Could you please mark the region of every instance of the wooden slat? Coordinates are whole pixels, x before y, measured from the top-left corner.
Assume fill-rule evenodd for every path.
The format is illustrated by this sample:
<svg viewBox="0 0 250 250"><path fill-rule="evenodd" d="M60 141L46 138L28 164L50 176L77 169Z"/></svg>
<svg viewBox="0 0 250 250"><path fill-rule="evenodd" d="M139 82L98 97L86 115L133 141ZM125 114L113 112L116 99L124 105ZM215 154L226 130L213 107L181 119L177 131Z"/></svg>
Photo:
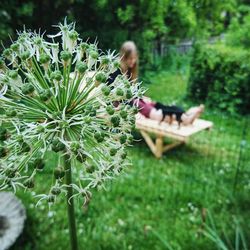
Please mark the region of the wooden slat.
<svg viewBox="0 0 250 250"><path fill-rule="evenodd" d="M177 122L172 123L174 124L169 125L168 123L164 122L159 123L158 121L153 120L146 118L140 114L136 116L136 126L138 129L142 129L145 131L172 138L179 140L186 140L186 138L190 136L203 130L212 128L213 124L212 122L201 119L196 119L192 125L181 125L179 128Z"/></svg>
<svg viewBox="0 0 250 250"><path fill-rule="evenodd" d="M170 144L164 146L163 148L163 152L165 152L176 147L185 143L186 142L181 141L177 141L175 142L174 142Z"/></svg>

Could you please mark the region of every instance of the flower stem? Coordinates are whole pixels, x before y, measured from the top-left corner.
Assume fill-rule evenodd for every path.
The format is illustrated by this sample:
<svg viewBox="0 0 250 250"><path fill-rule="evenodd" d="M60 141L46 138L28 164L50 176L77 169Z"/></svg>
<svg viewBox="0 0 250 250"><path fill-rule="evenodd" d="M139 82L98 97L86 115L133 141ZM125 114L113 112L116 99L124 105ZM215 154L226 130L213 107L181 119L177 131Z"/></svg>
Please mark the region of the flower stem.
<svg viewBox="0 0 250 250"><path fill-rule="evenodd" d="M69 184L72 184L72 180L71 167L70 160L68 155L65 155L64 158L64 166L66 171L65 174L65 182L67 186L67 200L68 218L68 223L70 236L71 246L71 250L78 250L77 234L76 227L75 219L74 202L73 197L71 200L70 197L71 198L73 194L73 190L71 185ZM69 200L69 198L70 199L70 203Z"/></svg>

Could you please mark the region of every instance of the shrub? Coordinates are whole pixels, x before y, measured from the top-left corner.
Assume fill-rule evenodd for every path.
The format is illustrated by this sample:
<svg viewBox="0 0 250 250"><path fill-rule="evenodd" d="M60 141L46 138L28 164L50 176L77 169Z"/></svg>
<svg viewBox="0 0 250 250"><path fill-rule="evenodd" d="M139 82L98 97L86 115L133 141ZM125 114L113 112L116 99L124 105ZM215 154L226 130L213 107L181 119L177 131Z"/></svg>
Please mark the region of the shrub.
<svg viewBox="0 0 250 250"><path fill-rule="evenodd" d="M190 75L187 94L189 98L196 102L206 102L207 105L227 111L231 113L237 112L250 114L250 67L249 52L243 49L229 47L222 44L218 44L216 45L207 45L203 46L199 45L195 45L194 55L191 62Z"/></svg>
<svg viewBox="0 0 250 250"><path fill-rule="evenodd" d="M237 19L233 19L229 27L229 30L226 35L226 42L231 46L241 46L248 49L250 48L250 35L249 31L250 27L250 13L242 18L242 20Z"/></svg>

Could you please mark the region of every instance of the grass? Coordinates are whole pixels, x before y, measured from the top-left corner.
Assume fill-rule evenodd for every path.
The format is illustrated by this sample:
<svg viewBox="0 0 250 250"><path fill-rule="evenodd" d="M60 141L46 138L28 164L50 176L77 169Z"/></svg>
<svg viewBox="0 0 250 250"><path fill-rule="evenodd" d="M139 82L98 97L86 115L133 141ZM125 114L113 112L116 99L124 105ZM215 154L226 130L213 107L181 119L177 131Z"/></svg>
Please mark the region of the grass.
<svg viewBox="0 0 250 250"><path fill-rule="evenodd" d="M250 213L249 209L250 201L249 195L250 185L249 176L250 164L249 145L250 133L246 129L250 124L249 119L227 116L218 112L207 110L203 117L214 122L214 129L210 132L201 133L193 137L189 143L166 153L163 158L159 160L155 159L141 138L137 136L140 140L136 142L129 152L133 165L129 170L115 181L107 185L107 190L93 191L93 199L88 208L82 206L81 201L76 202L79 239L81 249L96 250L130 249L143 250L161 249L178 250L225 249L220 247L225 245L227 249L243 249L243 243L250 242ZM48 249L52 250L69 249L66 208L64 197L55 205L49 209L46 204L38 207L34 206L35 201L31 194L18 192L18 197L22 199L27 209L28 218L23 234L11 250L43 250ZM166 103L177 103L186 107L191 104L182 100L185 94L188 75L162 71L151 74L151 84L145 86L149 88L148 95L154 99ZM49 185L52 168L56 161L54 155L48 154L45 171L40 174L34 191L41 192ZM244 235L243 240L235 239L236 231Z"/></svg>

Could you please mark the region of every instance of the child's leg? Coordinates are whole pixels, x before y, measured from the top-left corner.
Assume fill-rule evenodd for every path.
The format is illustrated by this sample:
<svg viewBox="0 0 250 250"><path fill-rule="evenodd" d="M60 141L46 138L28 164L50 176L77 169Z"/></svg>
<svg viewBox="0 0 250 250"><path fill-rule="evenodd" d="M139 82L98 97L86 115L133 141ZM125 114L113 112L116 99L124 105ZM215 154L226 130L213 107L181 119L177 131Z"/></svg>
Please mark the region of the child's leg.
<svg viewBox="0 0 250 250"><path fill-rule="evenodd" d="M202 103L200 106L192 107L185 112L186 116L187 115L199 112L203 112L204 110L204 106Z"/></svg>
<svg viewBox="0 0 250 250"><path fill-rule="evenodd" d="M162 121L163 117L163 113L161 109L158 109L152 108L149 115L149 118L153 120Z"/></svg>
<svg viewBox="0 0 250 250"><path fill-rule="evenodd" d="M181 116L181 119L184 125L192 124L194 121L194 120L198 118L204 110L204 105L201 105L197 107L193 107L191 108L185 113Z"/></svg>

